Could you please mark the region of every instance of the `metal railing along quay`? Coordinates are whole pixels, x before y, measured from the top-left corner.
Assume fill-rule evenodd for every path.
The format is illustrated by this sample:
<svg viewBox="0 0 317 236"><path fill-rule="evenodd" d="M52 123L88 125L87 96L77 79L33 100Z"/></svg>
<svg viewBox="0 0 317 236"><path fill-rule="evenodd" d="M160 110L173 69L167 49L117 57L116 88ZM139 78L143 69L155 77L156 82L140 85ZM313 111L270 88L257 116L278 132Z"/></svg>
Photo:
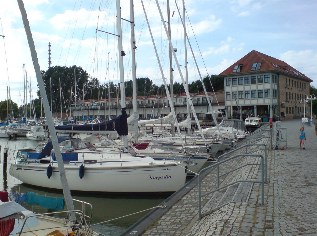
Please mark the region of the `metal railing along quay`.
<svg viewBox="0 0 317 236"><path fill-rule="evenodd" d="M216 192L229 187L238 183L247 182L253 183L257 183L261 184L261 200L262 206L264 203L264 185L267 181L267 145L263 144L248 144L243 146L239 147L239 149L245 149L248 147L256 146L257 147L264 147L264 155L256 154L240 154L228 157L229 158L224 158L216 163L201 170L197 176L198 188L198 201L199 215L199 219L201 219L203 215L202 212L202 198L205 196L210 195ZM261 169L261 181L256 180L252 179L238 180L231 182L221 186L220 182L220 178L232 174L236 171L240 170L245 167L250 165L259 165ZM249 163L243 164L237 167L232 170L225 172L226 170L224 168L224 173L220 176L220 167L224 164L231 161L241 157L246 158L260 158L260 164L256 163ZM209 174L213 170L217 171L216 178L217 186L216 184L216 189L207 192L202 195L202 189L201 184L202 180L201 176L205 176L204 172ZM231 152L238 151L236 150L232 150ZM230 153L226 153L227 156Z"/></svg>

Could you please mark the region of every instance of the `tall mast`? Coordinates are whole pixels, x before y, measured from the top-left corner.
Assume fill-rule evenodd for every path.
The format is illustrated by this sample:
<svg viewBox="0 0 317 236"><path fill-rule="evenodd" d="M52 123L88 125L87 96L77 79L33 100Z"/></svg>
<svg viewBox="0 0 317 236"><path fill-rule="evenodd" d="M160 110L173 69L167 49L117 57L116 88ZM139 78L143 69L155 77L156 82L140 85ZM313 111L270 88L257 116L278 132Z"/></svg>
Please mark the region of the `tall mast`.
<svg viewBox="0 0 317 236"><path fill-rule="evenodd" d="M123 57L124 55L125 57L125 53L122 48L122 37L121 18L121 13L120 0L116 0L117 15L117 19L116 23L118 39L118 46L119 60L119 64L120 84L121 102L122 118L126 116L126 110L125 91L124 76ZM127 151L128 145L127 133L126 135L122 135L122 138L125 151ZM125 124L127 127L127 120L125 120Z"/></svg>
<svg viewBox="0 0 317 236"><path fill-rule="evenodd" d="M23 2L22 0L17 0L20 10L24 26L26 33L29 46L31 53L33 64L36 74L36 76L41 96L43 98L44 108L45 113L47 118L47 122L51 137L54 150L55 150L61 182L63 188L63 192L67 209L70 211L70 220L75 221L76 217L74 211L74 207L70 191L67 180L61 153L57 138L56 131L55 129L51 111L50 112L49 104L46 93L44 82L42 76L34 43L26 13Z"/></svg>
<svg viewBox="0 0 317 236"><path fill-rule="evenodd" d="M31 84L31 80L30 78L29 84L30 88L29 86L29 94L30 98L29 96L30 99L29 102L30 100L29 104L30 102L29 107L30 117L31 119L32 109L32 97L31 92L32 94Z"/></svg>
<svg viewBox="0 0 317 236"><path fill-rule="evenodd" d="M130 15L131 33L131 42L132 60L132 72L133 90L133 113L136 114L137 112L137 97L136 76L136 64L135 55L136 45L135 38L135 34L134 27L135 29L134 16L134 9L133 0L130 0Z"/></svg>
<svg viewBox="0 0 317 236"><path fill-rule="evenodd" d="M62 121L62 96L61 81L59 77L59 88L60 102L60 117Z"/></svg>
<svg viewBox="0 0 317 236"><path fill-rule="evenodd" d="M170 86L171 102L174 103L173 85L173 72L172 63L173 65L172 58L172 50L173 50L171 45L171 41L169 41L169 61L170 79ZM171 1L167 0L167 15L168 33L168 37L171 38L171 34L170 15L170 2ZM173 136L175 135L174 122L176 121L173 121L171 125L171 132ZM172 107L171 104L170 107Z"/></svg>
<svg viewBox="0 0 317 236"><path fill-rule="evenodd" d="M187 49L187 36L185 20L186 14L185 2L186 1L182 0L183 6L183 19L184 37L184 49L185 49L184 53L185 59L184 63L185 71L185 86L189 87L188 86L188 66ZM188 102L187 103L187 119L190 119L190 106ZM187 126L187 134L190 130L190 124L188 128Z"/></svg>
<svg viewBox="0 0 317 236"><path fill-rule="evenodd" d="M74 107L76 108L77 93L77 86L76 71L76 67L74 67Z"/></svg>

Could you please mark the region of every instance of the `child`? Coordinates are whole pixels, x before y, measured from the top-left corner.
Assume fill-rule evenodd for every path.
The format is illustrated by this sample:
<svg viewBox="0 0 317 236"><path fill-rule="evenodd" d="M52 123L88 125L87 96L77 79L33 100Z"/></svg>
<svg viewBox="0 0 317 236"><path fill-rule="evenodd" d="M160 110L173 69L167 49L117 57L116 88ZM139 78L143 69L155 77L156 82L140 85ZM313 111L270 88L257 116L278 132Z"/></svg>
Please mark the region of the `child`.
<svg viewBox="0 0 317 236"><path fill-rule="evenodd" d="M304 127L301 127L300 130L300 137L299 135L300 143L300 148L306 149L305 148L305 143L306 137L304 129Z"/></svg>

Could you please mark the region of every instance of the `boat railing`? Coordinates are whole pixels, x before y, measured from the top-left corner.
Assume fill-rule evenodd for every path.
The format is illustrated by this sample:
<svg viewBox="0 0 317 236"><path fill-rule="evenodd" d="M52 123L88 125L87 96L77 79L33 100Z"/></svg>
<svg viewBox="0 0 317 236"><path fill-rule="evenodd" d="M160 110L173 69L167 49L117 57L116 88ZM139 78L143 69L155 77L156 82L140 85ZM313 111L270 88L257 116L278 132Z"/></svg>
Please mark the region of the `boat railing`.
<svg viewBox="0 0 317 236"><path fill-rule="evenodd" d="M31 214L26 216L23 218L23 223L19 232L18 235L23 235L28 232L27 227L27 222L32 220L32 218L35 218L50 222L54 222L57 224L47 224L47 227L42 227L38 229L32 230L31 232L37 231L37 233L40 233L40 231L45 232L46 230L61 229L66 229L64 228L70 229L75 232L80 230L83 231L91 231L91 227L90 222L91 216L92 215L88 216L81 210L64 210L66 211L61 211L42 213ZM76 217L76 221L73 222L69 220L69 217L71 213L75 213ZM86 204L88 203L81 201L80 201L79 202Z"/></svg>

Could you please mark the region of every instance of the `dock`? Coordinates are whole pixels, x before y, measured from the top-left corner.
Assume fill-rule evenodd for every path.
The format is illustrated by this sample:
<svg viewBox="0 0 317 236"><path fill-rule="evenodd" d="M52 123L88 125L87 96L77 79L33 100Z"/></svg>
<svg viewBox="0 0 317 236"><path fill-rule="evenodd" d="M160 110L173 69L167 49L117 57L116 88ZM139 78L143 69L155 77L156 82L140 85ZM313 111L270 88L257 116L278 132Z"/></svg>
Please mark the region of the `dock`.
<svg viewBox="0 0 317 236"><path fill-rule="evenodd" d="M167 235L190 235L196 236L219 235L317 235L317 138L314 127L306 124L302 124L300 120L292 120L274 123L272 130L268 125L256 131L232 150L222 155L217 163L199 173L179 191L172 195L144 217L128 229L124 235L144 235L148 236ZM306 138L306 149L299 149L299 130L301 126L305 126Z"/></svg>

